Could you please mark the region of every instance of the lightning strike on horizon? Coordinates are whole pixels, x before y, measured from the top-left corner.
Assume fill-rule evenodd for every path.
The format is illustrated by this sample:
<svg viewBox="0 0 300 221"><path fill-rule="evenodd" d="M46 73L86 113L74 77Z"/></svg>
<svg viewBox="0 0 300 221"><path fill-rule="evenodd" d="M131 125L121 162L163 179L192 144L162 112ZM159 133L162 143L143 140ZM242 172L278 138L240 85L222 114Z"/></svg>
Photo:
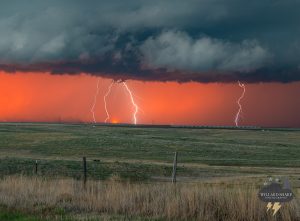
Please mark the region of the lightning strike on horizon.
<svg viewBox="0 0 300 221"><path fill-rule="evenodd" d="M129 88L127 84L125 83L127 82L123 82L123 84L130 96L131 101L135 109L134 113L133 114L133 122L136 126L137 122L137 118L136 116L138 112L139 108L137 104L135 103L132 92Z"/></svg>
<svg viewBox="0 0 300 221"><path fill-rule="evenodd" d="M114 82L113 80L111 84L110 84L106 93L104 96L103 101L104 99L104 106L106 114L107 118L106 116L105 123L108 123L106 122L110 119L110 115L107 108L107 103L106 99L109 94L110 94L112 86L113 86Z"/></svg>
<svg viewBox="0 0 300 221"><path fill-rule="evenodd" d="M94 96L94 99L93 104L91 108L92 118L93 116L93 122L96 123L97 123L96 120L95 116L95 112L94 110L97 102L97 98L99 93L99 85L100 79L98 79L96 86L96 92Z"/></svg>
<svg viewBox="0 0 300 221"><path fill-rule="evenodd" d="M243 90L243 91L241 95L237 101L237 103L239 107L238 111L235 117L235 124L237 128L239 125L240 116L242 113L242 107L241 103L240 103L244 96L246 91L245 85L239 81L238 82L239 88L240 86Z"/></svg>

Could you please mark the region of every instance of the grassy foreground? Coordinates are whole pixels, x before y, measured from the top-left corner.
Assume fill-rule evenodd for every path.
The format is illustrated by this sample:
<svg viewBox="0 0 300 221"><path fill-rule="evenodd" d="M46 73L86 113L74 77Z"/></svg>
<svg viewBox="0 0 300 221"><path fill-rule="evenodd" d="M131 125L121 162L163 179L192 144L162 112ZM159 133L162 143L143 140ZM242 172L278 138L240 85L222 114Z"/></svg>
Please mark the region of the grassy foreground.
<svg viewBox="0 0 300 221"><path fill-rule="evenodd" d="M266 204L259 201L257 196L258 188L268 176L279 177L288 177L292 184L293 190L299 198L300 176L300 130L275 130L271 129L257 130L169 128L149 128L81 125L71 124L59 124L1 123L0 128L0 220L31 221L60 220L202 220L220 221L239 220L244 221L277 220L298 221L300 216L299 199L284 205L275 217L266 212ZM165 181L170 181L174 151L178 151L178 183L176 187ZM87 156L88 174L88 183L85 190L82 186L82 156ZM34 175L34 167L36 158L38 162L38 174Z"/></svg>
<svg viewBox="0 0 300 221"><path fill-rule="evenodd" d="M82 183L78 181L70 179L46 180L48 179L21 177L6 177L0 181L0 204L4 211L12 210L17 211L23 211L24 214L35 214L36 218L31 217L29 220L147 220L207 220L212 221L216 220L231 221L259 221L274 220L295 221L300 219L299 215L300 207L299 203L295 200L288 204L284 204L278 213L273 217L271 211L266 212L266 203L260 202L257 196L258 188L254 185L227 185L179 184L175 186L170 184L137 184L120 182L113 180L104 182L96 181L90 181L84 189ZM109 216L105 216L105 214L113 214ZM295 193L299 196L299 191Z"/></svg>

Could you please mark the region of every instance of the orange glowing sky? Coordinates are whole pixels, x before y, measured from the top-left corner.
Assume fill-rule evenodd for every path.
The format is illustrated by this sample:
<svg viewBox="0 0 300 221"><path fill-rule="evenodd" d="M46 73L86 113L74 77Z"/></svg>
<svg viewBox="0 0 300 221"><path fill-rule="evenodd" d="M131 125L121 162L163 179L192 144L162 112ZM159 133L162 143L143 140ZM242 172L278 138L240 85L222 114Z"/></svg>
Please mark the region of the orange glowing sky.
<svg viewBox="0 0 300 221"><path fill-rule="evenodd" d="M38 74L22 73L8 74L0 71L0 121L5 122L27 121L40 122L93 122L91 110L96 90L97 77L82 74L74 76L66 75L53 75L42 73ZM234 118L238 108L236 101L242 92L240 87L236 84L223 84L219 83L207 84L198 83L154 82L127 81L128 86L134 93L136 102L140 108L137 118L139 123L144 124L218 125L234 125ZM299 97L300 91L300 82L286 84L274 83L246 84L246 95L242 101L243 109L243 117L239 125L273 126L280 127L300 127L300 101ZM129 97L122 84L116 84L112 88L111 93L108 97L108 109L111 115L110 122L117 123L131 123L134 109ZM97 122L103 122L106 117L104 107L103 96L112 80L100 78L100 89L95 110L95 114Z"/></svg>

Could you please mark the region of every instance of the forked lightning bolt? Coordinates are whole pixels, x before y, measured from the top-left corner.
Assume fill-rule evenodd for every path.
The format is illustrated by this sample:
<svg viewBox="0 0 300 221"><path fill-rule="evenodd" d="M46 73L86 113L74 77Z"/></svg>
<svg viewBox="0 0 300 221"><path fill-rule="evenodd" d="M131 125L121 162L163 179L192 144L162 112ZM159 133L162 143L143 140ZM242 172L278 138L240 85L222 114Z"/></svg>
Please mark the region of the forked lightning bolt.
<svg viewBox="0 0 300 221"><path fill-rule="evenodd" d="M104 98L104 106L106 114L107 118L106 116L105 123L107 123L108 119L109 121L110 115L108 111L107 104L107 100L106 100L108 95L110 94L112 86L113 86L114 82L113 80L112 82L109 86L107 91L106 94L105 93L103 100Z"/></svg>
<svg viewBox="0 0 300 221"><path fill-rule="evenodd" d="M96 123L95 112L94 110L97 102L97 99L99 91L99 85L100 79L97 80L96 88L96 92L94 96L94 99L93 104L91 108L92 118L93 116L93 122Z"/></svg>
<svg viewBox="0 0 300 221"><path fill-rule="evenodd" d="M133 115L133 122L136 126L137 122L137 115L139 108L137 104L135 103L134 98L132 92L129 88L127 84L125 83L127 82L123 82L123 84L130 96L131 101L135 109Z"/></svg>
<svg viewBox="0 0 300 221"><path fill-rule="evenodd" d="M243 91L241 95L237 101L237 103L239 107L238 111L235 117L235 124L237 128L239 126L239 122L240 116L242 113L242 107L241 103L240 103L244 96L246 91L245 85L242 82L241 84L239 80L238 83L238 84L243 90Z"/></svg>
<svg viewBox="0 0 300 221"><path fill-rule="evenodd" d="M119 83L121 83L122 82L124 87L128 93L130 97L131 103L133 104L135 111L134 109L133 118L133 123L136 124L137 124L137 115L139 108L137 104L135 102L134 97L132 92L129 88L126 82L123 82L120 80L116 82ZM114 85L115 81L111 81L113 82L109 85L108 89L103 98L104 102L104 106L106 114L105 124L106 123L107 123L110 118L110 115L107 106L107 98L111 92L112 86Z"/></svg>

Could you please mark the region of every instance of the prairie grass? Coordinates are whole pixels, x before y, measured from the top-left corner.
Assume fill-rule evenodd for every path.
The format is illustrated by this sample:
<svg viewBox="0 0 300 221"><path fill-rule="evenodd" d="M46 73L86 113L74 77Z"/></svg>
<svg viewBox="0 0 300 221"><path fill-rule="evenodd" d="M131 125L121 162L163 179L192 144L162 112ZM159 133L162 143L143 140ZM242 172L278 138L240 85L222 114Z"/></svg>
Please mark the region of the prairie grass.
<svg viewBox="0 0 300 221"><path fill-rule="evenodd" d="M82 182L72 179L45 179L36 177L10 176L0 180L0 205L11 210L26 211L29 213L42 213L47 215L56 214L60 212L70 214L118 214L127 217L143 217L147 219L177 220L230 221L254 221L277 220L291 221L300 220L299 214L300 208L299 202L294 199L292 202L283 205L277 214L273 217L271 211L266 212L266 203L260 202L257 196L258 189L253 185L222 185L182 183L174 185L167 183L132 183L120 182L118 177L114 177L110 180L106 181L89 181L84 189Z"/></svg>
<svg viewBox="0 0 300 221"><path fill-rule="evenodd" d="M212 129L204 128L198 129L169 127L169 128L150 127L110 126L97 125L94 127L90 124L58 124L36 123L0 123L0 157L13 157L38 159L49 158L54 159L58 158L63 159L82 159L83 155L89 159L130 160L153 161L166 163L172 163L174 151L178 151L178 159L180 163L192 163L223 166L253 166L276 167L300 167L300 129L280 129L249 130L227 129Z"/></svg>

